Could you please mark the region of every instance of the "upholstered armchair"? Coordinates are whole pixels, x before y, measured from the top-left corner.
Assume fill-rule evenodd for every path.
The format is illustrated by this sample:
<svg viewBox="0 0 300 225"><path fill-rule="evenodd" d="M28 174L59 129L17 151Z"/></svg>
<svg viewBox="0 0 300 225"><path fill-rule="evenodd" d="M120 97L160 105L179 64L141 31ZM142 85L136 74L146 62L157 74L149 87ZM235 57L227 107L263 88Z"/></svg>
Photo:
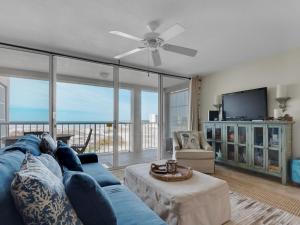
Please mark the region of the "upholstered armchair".
<svg viewBox="0 0 300 225"><path fill-rule="evenodd" d="M179 164L191 167L195 170L205 173L214 173L215 167L214 154L212 148L206 140L202 131L179 131L173 133L173 149L175 157ZM198 138L198 148L184 148L182 140L184 134L192 134Z"/></svg>

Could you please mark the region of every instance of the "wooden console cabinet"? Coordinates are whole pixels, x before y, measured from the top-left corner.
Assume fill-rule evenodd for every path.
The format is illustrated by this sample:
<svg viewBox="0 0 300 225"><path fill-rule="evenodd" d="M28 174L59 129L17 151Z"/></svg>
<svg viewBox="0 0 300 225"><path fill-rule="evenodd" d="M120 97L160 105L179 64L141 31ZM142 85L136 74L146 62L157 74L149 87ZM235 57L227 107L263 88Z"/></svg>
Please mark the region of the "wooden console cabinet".
<svg viewBox="0 0 300 225"><path fill-rule="evenodd" d="M288 163L292 155L292 126L293 122L279 121L265 121L261 122L241 121L215 121L213 122L202 122L203 129L208 142L214 149L216 162L220 162L226 164L274 176L281 178L282 184L286 184L288 177Z"/></svg>

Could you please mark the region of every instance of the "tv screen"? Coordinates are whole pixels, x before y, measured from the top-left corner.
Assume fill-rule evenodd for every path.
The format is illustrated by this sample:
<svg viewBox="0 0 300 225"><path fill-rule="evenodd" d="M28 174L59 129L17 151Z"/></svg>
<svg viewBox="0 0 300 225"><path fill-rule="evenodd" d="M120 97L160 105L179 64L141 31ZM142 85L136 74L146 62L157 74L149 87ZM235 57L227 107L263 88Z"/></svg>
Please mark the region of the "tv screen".
<svg viewBox="0 0 300 225"><path fill-rule="evenodd" d="M226 94L222 95L223 113L223 120L264 120L267 116L267 88L265 87L263 88L255 89Z"/></svg>

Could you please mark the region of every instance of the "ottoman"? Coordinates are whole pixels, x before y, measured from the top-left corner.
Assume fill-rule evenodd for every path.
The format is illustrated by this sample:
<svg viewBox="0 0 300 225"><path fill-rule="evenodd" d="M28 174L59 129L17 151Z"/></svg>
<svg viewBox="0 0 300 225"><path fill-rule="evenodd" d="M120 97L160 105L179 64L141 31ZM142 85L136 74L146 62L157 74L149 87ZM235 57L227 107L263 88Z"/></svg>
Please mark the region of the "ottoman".
<svg viewBox="0 0 300 225"><path fill-rule="evenodd" d="M229 189L227 183L224 181L196 171L193 171L193 177L185 181L173 182L166 182L155 179L149 174L150 164L139 164L137 165L130 166L125 169L125 177L124 181L128 188L135 193L154 211L164 220L170 225L220 225L230 220L231 216L231 209L229 197Z"/></svg>

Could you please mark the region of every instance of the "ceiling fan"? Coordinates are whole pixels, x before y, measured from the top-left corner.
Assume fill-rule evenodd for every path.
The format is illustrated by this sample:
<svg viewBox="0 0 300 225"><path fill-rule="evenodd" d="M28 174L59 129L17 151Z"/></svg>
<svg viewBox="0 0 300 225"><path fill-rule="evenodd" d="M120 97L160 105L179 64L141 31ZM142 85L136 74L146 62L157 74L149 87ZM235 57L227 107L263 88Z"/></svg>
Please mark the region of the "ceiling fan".
<svg viewBox="0 0 300 225"><path fill-rule="evenodd" d="M118 55L113 58L119 59L135 53L149 49L151 52L152 57L154 66L159 66L162 64L160 55L159 50L161 48L164 50L192 57L196 56L197 50L179 46L166 43L170 40L180 34L186 30L181 25L177 24L174 25L165 31L161 33L155 32L159 25L158 21L151 21L147 26L149 32L145 34L143 38L140 38L123 32L117 31L110 31L109 33L140 42L142 46L127 52Z"/></svg>

